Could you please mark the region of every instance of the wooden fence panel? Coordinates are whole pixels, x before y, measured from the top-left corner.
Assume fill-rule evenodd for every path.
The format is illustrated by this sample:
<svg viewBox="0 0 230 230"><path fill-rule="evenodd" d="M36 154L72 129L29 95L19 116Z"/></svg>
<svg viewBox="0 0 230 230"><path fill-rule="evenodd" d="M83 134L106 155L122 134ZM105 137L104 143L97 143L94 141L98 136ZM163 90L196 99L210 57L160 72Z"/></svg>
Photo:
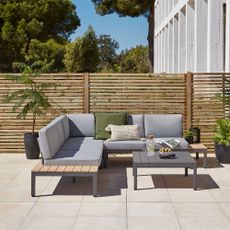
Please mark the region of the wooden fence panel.
<svg viewBox="0 0 230 230"><path fill-rule="evenodd" d="M38 118L36 125L36 130L38 130L45 125L56 116L62 113L75 113L84 111L84 78L82 74L48 74L38 78L40 82L51 82L56 84L56 89L54 88L47 90L46 94L47 94L52 105L52 111L45 116ZM31 115L29 115L27 119L23 120L16 119L16 114L12 112L12 103L6 104L2 102L3 97L9 92L18 89L22 89L23 86L12 82L5 79L4 75L0 75L0 153L20 153L24 152L23 136L24 132L30 132L32 128Z"/></svg>
<svg viewBox="0 0 230 230"><path fill-rule="evenodd" d="M50 100L54 111L37 120L36 131L46 124L56 116L62 113L97 112L98 111L126 111L133 114L144 113L179 113L184 115L184 130L191 126L196 126L197 120L199 120L199 126L201 129L201 139L209 148L209 153L213 153L213 138L216 120L223 117L230 112L230 108L218 101L215 97L216 93L222 92L223 88L229 89L229 83L225 80L230 78L230 74L182 74L172 75L164 74L160 75L140 74L85 74L46 74L39 78L40 81L57 83L57 89L51 89L46 92ZM0 153L20 153L24 152L23 139L23 133L31 130L31 123L30 116L24 120L19 120L15 118L16 114L11 111L12 104L3 104L2 99L4 95L13 90L22 88L24 86L7 81L4 76L0 74Z"/></svg>
<svg viewBox="0 0 230 230"><path fill-rule="evenodd" d="M215 134L216 120L221 119L219 118L224 118L227 111L227 107L224 107L222 102L217 99L217 95L223 92L223 87L228 87L225 78L228 79L230 78L230 74L193 74L193 89L192 112L192 125L197 127L197 123L201 131L201 140L204 144L208 146L209 150L209 153L213 153L214 151L213 139Z"/></svg>
<svg viewBox="0 0 230 230"><path fill-rule="evenodd" d="M139 74L119 75L113 74L108 77L108 76L101 74L90 74L90 112L105 111L125 111L136 114L141 113L185 113L185 104L186 88L184 75L167 75L157 76L146 74Z"/></svg>

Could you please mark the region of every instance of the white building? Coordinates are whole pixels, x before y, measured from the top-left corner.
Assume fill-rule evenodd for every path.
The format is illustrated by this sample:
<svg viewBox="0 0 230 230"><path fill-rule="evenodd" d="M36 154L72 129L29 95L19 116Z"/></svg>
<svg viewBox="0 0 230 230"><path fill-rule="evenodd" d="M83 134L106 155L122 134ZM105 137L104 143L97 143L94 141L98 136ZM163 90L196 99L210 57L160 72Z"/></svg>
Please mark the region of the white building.
<svg viewBox="0 0 230 230"><path fill-rule="evenodd" d="M155 51L154 49L155 64L154 68L156 73L166 72L169 73L181 73L189 71L194 72L230 72L230 0L156 0L155 7Z"/></svg>

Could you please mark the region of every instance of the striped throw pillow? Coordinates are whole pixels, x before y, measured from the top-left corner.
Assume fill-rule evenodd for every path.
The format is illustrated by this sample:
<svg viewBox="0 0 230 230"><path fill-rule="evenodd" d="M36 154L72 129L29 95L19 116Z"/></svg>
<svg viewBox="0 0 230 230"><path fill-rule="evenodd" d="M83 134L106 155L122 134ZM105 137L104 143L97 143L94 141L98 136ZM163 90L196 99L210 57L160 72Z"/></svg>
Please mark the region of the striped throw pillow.
<svg viewBox="0 0 230 230"><path fill-rule="evenodd" d="M108 125L105 130L109 132L111 132L111 136L109 140L108 138L107 141L114 141L131 140L140 140L140 129L139 125L119 125L121 126L115 125Z"/></svg>

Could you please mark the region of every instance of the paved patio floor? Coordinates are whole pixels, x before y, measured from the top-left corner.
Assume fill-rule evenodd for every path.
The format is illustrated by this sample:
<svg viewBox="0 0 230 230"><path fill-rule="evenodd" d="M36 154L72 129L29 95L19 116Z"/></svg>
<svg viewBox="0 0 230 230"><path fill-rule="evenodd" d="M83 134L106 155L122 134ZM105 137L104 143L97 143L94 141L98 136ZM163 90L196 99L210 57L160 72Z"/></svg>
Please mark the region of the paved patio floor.
<svg viewBox="0 0 230 230"><path fill-rule="evenodd" d="M184 177L184 169L139 169L138 190L133 191L132 160L130 156L122 156L110 157L107 169L99 170L98 185L100 197L93 197L91 180L87 178L80 178L73 184L71 178L49 177L38 177L36 192L38 196L34 198L30 196L30 171L38 160L26 160L24 155L14 154L0 155L0 230L60 230L105 230L148 230L161 229L174 230L178 229L189 230L221 230L230 230L230 165L219 165L214 158L209 158L209 169L202 168L202 157L199 161L198 175L198 191L192 190L192 182L191 169L189 177Z"/></svg>

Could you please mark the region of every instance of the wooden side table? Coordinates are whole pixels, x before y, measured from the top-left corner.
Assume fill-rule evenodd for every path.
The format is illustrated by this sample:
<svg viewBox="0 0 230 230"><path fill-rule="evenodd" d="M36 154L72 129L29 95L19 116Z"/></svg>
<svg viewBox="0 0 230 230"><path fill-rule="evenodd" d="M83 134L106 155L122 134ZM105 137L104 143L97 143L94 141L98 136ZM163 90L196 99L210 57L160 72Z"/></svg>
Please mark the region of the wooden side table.
<svg viewBox="0 0 230 230"><path fill-rule="evenodd" d="M189 145L189 149L191 153L196 153L196 159L199 159L199 153L203 153L203 167L206 168L207 168L208 163L207 154L207 148L204 144L200 143L194 143L196 144L191 144Z"/></svg>

